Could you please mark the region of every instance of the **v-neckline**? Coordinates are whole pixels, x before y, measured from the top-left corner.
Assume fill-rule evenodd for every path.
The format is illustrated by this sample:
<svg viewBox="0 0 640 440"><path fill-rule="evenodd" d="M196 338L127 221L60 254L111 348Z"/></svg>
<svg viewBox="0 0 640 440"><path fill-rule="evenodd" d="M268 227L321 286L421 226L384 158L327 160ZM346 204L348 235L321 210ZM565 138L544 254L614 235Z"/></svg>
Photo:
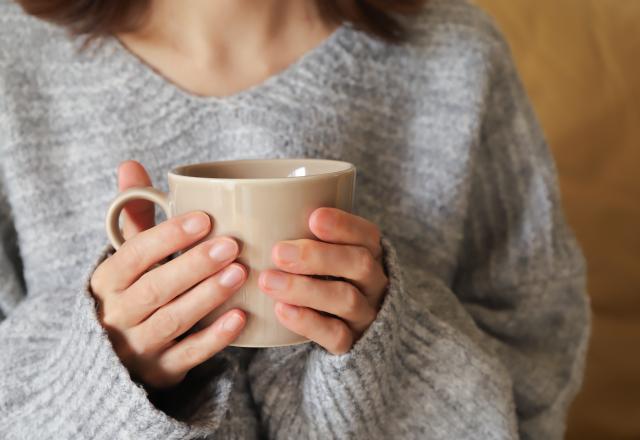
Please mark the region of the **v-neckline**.
<svg viewBox="0 0 640 440"><path fill-rule="evenodd" d="M169 93L174 97L181 100L202 105L227 105L249 100L254 101L281 87L285 87L301 76L308 80L310 73L313 77L315 71L327 65L326 61L334 58L340 54L350 53L352 48L348 41L348 35L358 32L351 23L345 22L340 25L326 38L317 45L299 57L285 68L262 81L232 94L224 96L203 96L188 91L168 78L132 51L114 35L105 36L101 46L116 58L117 62L112 59L108 64L113 68L149 85L158 90Z"/></svg>

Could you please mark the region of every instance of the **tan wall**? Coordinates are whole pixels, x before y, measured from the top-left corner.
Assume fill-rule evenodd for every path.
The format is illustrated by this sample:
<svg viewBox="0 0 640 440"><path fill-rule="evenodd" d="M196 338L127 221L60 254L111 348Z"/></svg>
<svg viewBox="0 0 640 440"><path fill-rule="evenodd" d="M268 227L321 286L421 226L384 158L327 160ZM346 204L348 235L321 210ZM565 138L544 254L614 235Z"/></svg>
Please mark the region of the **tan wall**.
<svg viewBox="0 0 640 440"><path fill-rule="evenodd" d="M584 387L572 409L568 439L640 439L640 0L476 0L495 17L511 44L520 72L557 160L565 208L569 219L586 253L589 264L589 287L594 315L592 341Z"/></svg>

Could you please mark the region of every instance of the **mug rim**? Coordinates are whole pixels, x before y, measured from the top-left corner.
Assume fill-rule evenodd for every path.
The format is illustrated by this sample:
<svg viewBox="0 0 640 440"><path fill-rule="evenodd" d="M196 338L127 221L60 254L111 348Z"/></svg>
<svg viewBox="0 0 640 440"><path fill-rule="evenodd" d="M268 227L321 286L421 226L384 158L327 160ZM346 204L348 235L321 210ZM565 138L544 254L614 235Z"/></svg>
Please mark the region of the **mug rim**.
<svg viewBox="0 0 640 440"><path fill-rule="evenodd" d="M177 166L168 172L169 178L173 179L202 182L210 181L221 182L248 183L289 183L334 177L352 172L356 169L355 165L349 162L345 161L329 159L292 157L292 158L243 159L224 160L186 164ZM341 164L346 168L335 171L325 172L303 176L281 177L241 178L231 178L205 177L185 175L179 173L187 168L193 168L206 167L215 164L250 163L260 162L265 163L281 162L284 161L326 162Z"/></svg>

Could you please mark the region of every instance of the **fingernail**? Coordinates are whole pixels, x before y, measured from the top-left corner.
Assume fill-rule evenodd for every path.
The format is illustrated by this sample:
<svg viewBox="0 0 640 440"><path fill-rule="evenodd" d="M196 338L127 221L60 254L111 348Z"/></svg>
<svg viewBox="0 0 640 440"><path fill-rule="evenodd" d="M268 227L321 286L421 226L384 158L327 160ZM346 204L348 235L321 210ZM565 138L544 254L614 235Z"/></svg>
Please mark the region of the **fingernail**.
<svg viewBox="0 0 640 440"><path fill-rule="evenodd" d="M237 331L242 325L243 321L241 317L236 313L232 313L231 315L226 318L223 324L223 327L225 331L232 332Z"/></svg>
<svg viewBox="0 0 640 440"><path fill-rule="evenodd" d="M298 246L292 244L286 243L278 243L276 252L277 258L286 263L293 263L299 260L299 250Z"/></svg>
<svg viewBox="0 0 640 440"><path fill-rule="evenodd" d="M223 272L220 276L219 280L219 284L225 287L232 287L238 284L241 280L243 276L243 271L239 267L235 266L228 266Z"/></svg>
<svg viewBox="0 0 640 440"><path fill-rule="evenodd" d="M235 256L237 250L237 246L235 242L231 240L225 239L215 241L209 252L209 256L214 260L219 261L225 261Z"/></svg>
<svg viewBox="0 0 640 440"><path fill-rule="evenodd" d="M287 276L281 272L275 271L265 272L264 279L264 283L267 288L273 290L281 290L285 288L287 284Z"/></svg>
<svg viewBox="0 0 640 440"><path fill-rule="evenodd" d="M281 312L285 317L289 318L293 318L298 316L299 312L299 307L292 305L284 303L280 303L280 308Z"/></svg>
<svg viewBox="0 0 640 440"><path fill-rule="evenodd" d="M188 234L195 234L203 230L207 227L208 221L205 214L200 213L196 213L188 216L187 218L183 220L182 225L183 230Z"/></svg>

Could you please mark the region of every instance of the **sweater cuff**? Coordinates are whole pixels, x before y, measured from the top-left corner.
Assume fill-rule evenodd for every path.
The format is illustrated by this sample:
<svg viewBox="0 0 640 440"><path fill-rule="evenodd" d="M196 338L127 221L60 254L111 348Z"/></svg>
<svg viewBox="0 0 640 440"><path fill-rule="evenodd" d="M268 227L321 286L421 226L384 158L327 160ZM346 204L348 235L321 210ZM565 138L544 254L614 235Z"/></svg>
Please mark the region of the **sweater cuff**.
<svg viewBox="0 0 640 440"><path fill-rule="evenodd" d="M202 381L197 394L178 399L186 402L198 402L188 411L183 410L181 419L175 418L155 406L144 387L133 380L115 352L106 332L99 323L95 301L90 290L90 279L97 266L115 251L111 245L107 245L100 251L99 256L83 278L84 290L79 294L69 317L69 324L60 342L38 379L49 391L51 408L60 408L64 414L56 417L61 423L75 419L83 429L83 438L159 438L168 439L205 437L212 434L219 426L227 411L229 398L237 371L237 363L228 368L224 356L217 356L210 361L217 363L217 376L214 380ZM174 390L177 396L183 395L180 386ZM193 390L193 385L185 380L186 386Z"/></svg>

